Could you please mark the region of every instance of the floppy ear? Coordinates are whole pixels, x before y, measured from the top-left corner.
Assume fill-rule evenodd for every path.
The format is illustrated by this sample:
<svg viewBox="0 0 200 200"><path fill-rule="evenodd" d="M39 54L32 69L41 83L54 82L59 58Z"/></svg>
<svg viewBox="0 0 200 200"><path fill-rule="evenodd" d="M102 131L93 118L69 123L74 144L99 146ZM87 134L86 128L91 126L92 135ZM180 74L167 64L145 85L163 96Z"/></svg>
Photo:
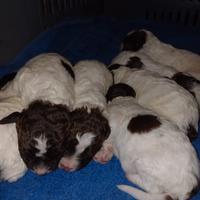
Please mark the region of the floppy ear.
<svg viewBox="0 0 200 200"><path fill-rule="evenodd" d="M0 120L0 124L5 124L14 123L19 119L22 114L23 113L18 112L14 112L9 115L5 117Z"/></svg>

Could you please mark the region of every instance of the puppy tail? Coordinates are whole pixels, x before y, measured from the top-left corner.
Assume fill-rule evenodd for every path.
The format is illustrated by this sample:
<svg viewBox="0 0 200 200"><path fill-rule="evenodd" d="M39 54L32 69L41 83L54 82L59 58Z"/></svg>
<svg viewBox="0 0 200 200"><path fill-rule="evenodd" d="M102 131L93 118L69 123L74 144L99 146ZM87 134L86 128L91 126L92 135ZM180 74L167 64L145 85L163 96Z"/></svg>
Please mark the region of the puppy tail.
<svg viewBox="0 0 200 200"><path fill-rule="evenodd" d="M174 199L169 196L170 195L164 194L156 194L148 193L136 188L126 185L117 185L118 189L122 190L122 191L127 193L132 196L138 200L172 200Z"/></svg>

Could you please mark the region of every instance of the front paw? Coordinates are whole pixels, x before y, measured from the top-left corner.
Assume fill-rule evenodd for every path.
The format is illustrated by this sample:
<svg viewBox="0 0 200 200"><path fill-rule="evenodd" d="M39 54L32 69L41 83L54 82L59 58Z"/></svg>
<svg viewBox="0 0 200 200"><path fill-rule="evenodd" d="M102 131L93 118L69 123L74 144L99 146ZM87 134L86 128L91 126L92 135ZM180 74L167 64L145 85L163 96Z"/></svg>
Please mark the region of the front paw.
<svg viewBox="0 0 200 200"><path fill-rule="evenodd" d="M24 171L22 172L17 174L7 177L6 176L4 180L7 181L11 183L15 182L19 179L24 175L26 171Z"/></svg>
<svg viewBox="0 0 200 200"><path fill-rule="evenodd" d="M94 155L93 160L102 164L104 164L111 160L113 155L113 149L112 145L108 144L104 146L95 154L95 157Z"/></svg>

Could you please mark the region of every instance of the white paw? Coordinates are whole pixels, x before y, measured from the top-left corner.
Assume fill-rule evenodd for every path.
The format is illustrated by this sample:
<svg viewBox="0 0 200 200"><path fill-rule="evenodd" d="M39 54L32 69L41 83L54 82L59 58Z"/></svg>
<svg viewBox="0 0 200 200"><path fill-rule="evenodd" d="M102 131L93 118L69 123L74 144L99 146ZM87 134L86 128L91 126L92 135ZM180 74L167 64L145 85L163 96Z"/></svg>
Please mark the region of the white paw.
<svg viewBox="0 0 200 200"><path fill-rule="evenodd" d="M103 146L100 150L100 151L97 152L93 158L93 160L102 164L104 164L111 160L111 159L113 155L113 149L112 145L107 145Z"/></svg>
<svg viewBox="0 0 200 200"><path fill-rule="evenodd" d="M4 179L11 183L14 182L15 182L25 174L25 170L24 172L17 174L14 175L10 177Z"/></svg>

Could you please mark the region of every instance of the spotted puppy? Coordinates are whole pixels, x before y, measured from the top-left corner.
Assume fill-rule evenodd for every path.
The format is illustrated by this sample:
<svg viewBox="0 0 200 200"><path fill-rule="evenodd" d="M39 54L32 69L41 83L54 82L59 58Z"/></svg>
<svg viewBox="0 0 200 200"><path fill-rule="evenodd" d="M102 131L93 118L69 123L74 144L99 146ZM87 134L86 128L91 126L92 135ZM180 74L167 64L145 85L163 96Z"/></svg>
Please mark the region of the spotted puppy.
<svg viewBox="0 0 200 200"><path fill-rule="evenodd" d="M154 110L154 111L170 120L179 127L181 131L186 132L190 139L197 138L199 116L198 109L198 105L196 101L192 95L186 90L171 80L160 76L156 73L141 69L130 69L126 67L122 66L117 69L113 70L115 83L124 83L129 85L134 88L137 94L136 98L139 104L150 109Z"/></svg>
<svg viewBox="0 0 200 200"><path fill-rule="evenodd" d="M140 52L126 51L122 51L113 59L110 66L109 65L109 69L116 69L120 67L122 65L126 67L139 69L143 69L158 73L159 75L173 79L178 84L187 90L192 94L193 94L197 101L200 108L200 81L191 75L187 73L177 71L175 68L161 64L153 60L152 58L145 54Z"/></svg>
<svg viewBox="0 0 200 200"><path fill-rule="evenodd" d="M200 178L199 160L195 151L187 136L169 121L164 118L159 116L154 112L143 107L136 103L134 98L135 92L131 87L123 83L119 83L112 86L109 90L107 95L109 103L107 108L111 129L111 133L108 139L113 148L114 153L119 160L126 175L129 180L139 186L142 190L126 185L118 185L119 189L128 193L139 200L188 200L198 189ZM99 153L100 162L102 158L105 163L105 157L109 158L112 156L112 152L103 150L101 157Z"/></svg>
<svg viewBox="0 0 200 200"><path fill-rule="evenodd" d="M107 120L105 116L106 99L105 96L109 87L113 83L112 75L109 71L104 64L97 61L91 60L92 61L87 60L85 61L80 61L74 66L74 70L76 78L75 89L75 101L74 110L71 114L71 119L72 123L70 129L71 132L68 138L68 145L66 145L66 149L65 156L61 160L59 166L64 169L68 171L72 171L81 169L88 164L96 153L101 147L105 139L109 136L110 132L110 128Z"/></svg>
<svg viewBox="0 0 200 200"><path fill-rule="evenodd" d="M11 124L0 125L1 138L0 143L0 181L2 180L6 181L13 182L17 180L24 175L27 169L19 153L17 132L15 127L15 123ZM21 103L21 99L16 97L10 97L12 98L8 98L1 100L0 101L0 117L2 118L8 115L13 112L17 111L21 111L23 109L23 105Z"/></svg>
<svg viewBox="0 0 200 200"><path fill-rule="evenodd" d="M162 64L171 66L178 70L179 71L183 72L187 72L192 75L198 79L200 79L200 56L190 51L176 48L169 44L167 44L161 41L151 32L147 30L143 29L140 30L132 31L124 38L124 39L122 43L122 51L139 51L144 53L148 55L154 60Z"/></svg>
<svg viewBox="0 0 200 200"><path fill-rule="evenodd" d="M64 58L57 54L50 53L37 56L29 61L19 70L14 79L4 86L0 94L0 96L19 96L24 106L24 111L12 113L7 117L0 121L1 124L16 122L20 155L28 168L33 170L36 173L40 175L47 173L57 168L59 162L64 153L63 144L67 135L70 122L69 117L70 111L73 107L74 99L74 82L75 76L71 64Z"/></svg>

